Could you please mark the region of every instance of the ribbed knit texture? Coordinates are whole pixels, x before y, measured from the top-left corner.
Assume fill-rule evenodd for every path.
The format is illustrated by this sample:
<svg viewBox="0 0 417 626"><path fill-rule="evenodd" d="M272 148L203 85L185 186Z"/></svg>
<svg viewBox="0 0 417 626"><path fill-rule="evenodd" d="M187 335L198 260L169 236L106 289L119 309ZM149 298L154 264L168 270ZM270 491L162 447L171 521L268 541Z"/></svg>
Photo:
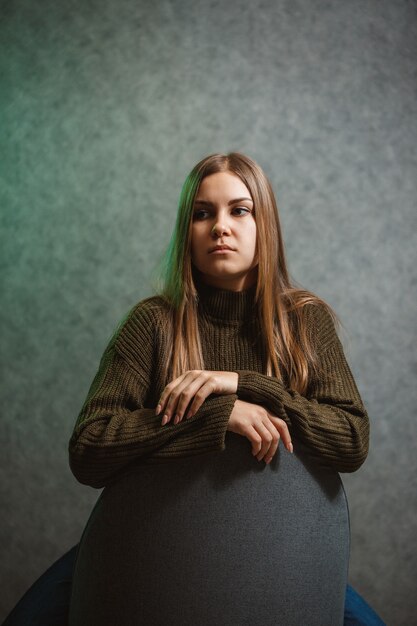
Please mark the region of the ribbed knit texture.
<svg viewBox="0 0 417 626"><path fill-rule="evenodd" d="M71 470L80 482L98 488L106 486L133 465L167 462L171 459L225 450L225 437L231 412L237 398L262 405L273 414L285 420L289 426L295 451L301 441L318 463L331 466L339 472L352 472L360 467L368 453L369 420L331 318L322 307L307 305L307 322L313 332L323 372L319 379L312 381L305 397L289 389L276 378L265 375L265 354L259 341L260 328L254 313L255 287L239 292L199 286L199 324L206 370L236 371L239 375L237 393L226 395L211 394L193 417L176 424L161 425L162 415L155 415L156 404L168 381L164 381L161 374L167 349L164 330L167 323L166 306L160 296L150 296L133 307L108 344L77 421L69 443L69 459Z"/></svg>

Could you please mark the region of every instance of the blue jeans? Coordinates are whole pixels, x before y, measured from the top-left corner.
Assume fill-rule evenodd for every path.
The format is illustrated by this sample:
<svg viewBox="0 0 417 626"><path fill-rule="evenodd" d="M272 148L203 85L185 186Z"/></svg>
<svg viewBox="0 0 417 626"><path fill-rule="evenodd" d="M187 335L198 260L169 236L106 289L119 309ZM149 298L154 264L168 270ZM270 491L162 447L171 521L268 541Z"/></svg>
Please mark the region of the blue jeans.
<svg viewBox="0 0 417 626"><path fill-rule="evenodd" d="M67 626L72 576L77 548L77 544L56 561L30 588L21 599L3 623L3 626ZM351 586L347 585L345 603L344 626L386 626L373 610Z"/></svg>

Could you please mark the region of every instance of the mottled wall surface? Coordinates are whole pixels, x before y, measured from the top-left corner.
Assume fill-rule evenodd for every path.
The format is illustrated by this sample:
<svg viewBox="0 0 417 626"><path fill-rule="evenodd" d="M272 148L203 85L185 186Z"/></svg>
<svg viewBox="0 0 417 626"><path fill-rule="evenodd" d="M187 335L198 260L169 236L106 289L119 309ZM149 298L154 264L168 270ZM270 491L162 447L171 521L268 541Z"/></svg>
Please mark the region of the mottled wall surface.
<svg viewBox="0 0 417 626"><path fill-rule="evenodd" d="M258 161L269 177L277 195L291 276L329 302L342 319L345 351L373 424L369 459L356 474L343 476L350 504L352 531L350 581L390 625L417 625L417 601L414 589L416 510L416 388L417 110L417 16L415 3L402 0L307 1L194 2L190 0L33 2L2 0L0 25L1 277L2 366L1 465L2 512L1 619L44 569L77 541L99 492L76 483L67 465L67 442L104 348L118 322L135 302L153 293L151 274L171 235L182 183L193 164L211 152L242 151Z"/></svg>

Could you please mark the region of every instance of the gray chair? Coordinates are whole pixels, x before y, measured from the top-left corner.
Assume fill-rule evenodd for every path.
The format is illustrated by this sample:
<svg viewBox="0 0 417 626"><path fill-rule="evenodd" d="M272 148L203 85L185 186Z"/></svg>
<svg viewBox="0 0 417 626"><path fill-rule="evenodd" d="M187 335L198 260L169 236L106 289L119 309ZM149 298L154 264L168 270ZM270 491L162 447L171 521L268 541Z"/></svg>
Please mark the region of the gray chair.
<svg viewBox="0 0 417 626"><path fill-rule="evenodd" d="M246 625L278 626L342 626L348 571L349 547L349 518L346 497L339 474L332 470L319 469L309 458L305 450L295 440L293 456L281 445L269 466L252 456L250 443L246 438L228 431L226 435L226 451L174 460L156 465L139 465L103 490L92 512L80 542L75 566L70 607L70 626L97 624L102 626L150 624L154 626L242 626Z"/></svg>

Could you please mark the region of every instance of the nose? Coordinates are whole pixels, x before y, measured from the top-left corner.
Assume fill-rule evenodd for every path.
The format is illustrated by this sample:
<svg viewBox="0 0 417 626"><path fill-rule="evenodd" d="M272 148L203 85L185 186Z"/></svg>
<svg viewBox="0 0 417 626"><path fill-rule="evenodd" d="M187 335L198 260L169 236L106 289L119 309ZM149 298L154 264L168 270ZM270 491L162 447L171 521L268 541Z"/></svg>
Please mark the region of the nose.
<svg viewBox="0 0 417 626"><path fill-rule="evenodd" d="M217 237L230 233L230 227L226 225L224 221L222 221L218 220L214 225L212 229L211 234Z"/></svg>

